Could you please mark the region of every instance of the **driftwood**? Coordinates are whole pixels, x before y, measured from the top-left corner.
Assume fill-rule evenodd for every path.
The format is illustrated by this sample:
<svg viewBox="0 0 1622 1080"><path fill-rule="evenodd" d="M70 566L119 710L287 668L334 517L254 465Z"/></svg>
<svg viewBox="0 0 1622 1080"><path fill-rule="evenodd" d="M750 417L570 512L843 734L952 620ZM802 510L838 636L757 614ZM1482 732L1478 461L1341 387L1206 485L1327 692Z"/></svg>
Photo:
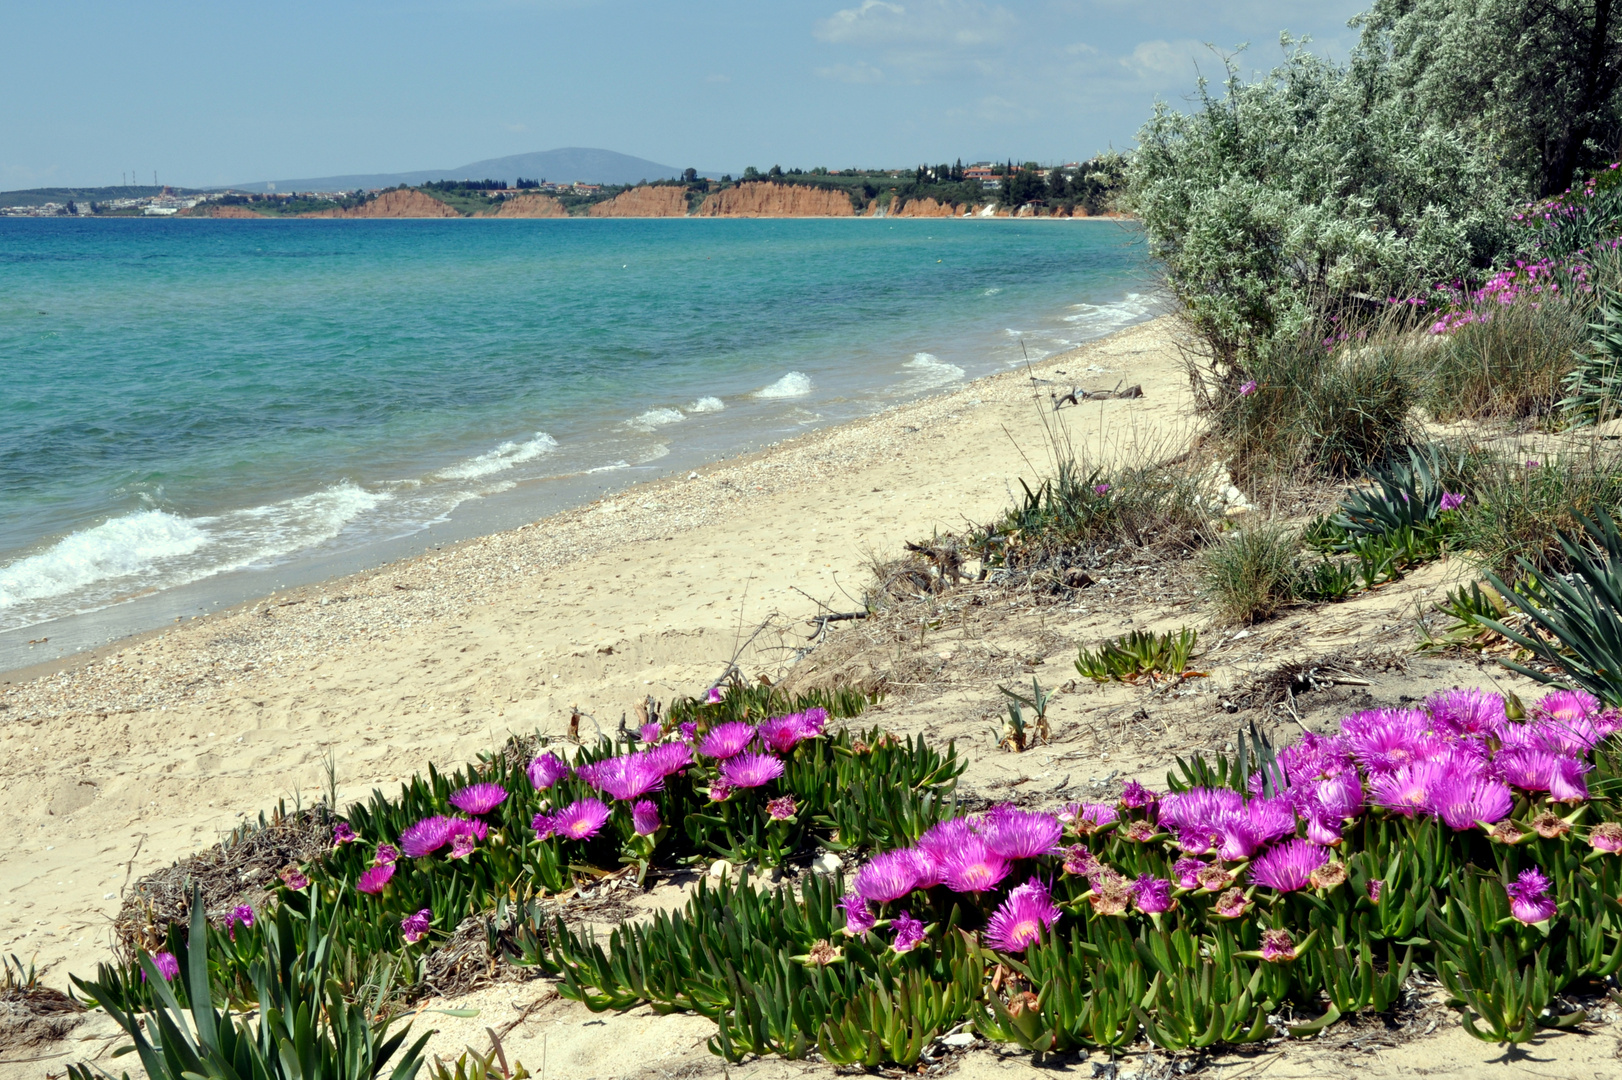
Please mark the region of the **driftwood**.
<svg viewBox="0 0 1622 1080"><path fill-rule="evenodd" d="M1132 399L1144 397L1140 383L1124 388L1118 383L1113 390L1088 390L1077 387L1073 387L1070 393L1062 396L1050 393L1055 412L1067 404L1076 405L1085 400Z"/></svg>

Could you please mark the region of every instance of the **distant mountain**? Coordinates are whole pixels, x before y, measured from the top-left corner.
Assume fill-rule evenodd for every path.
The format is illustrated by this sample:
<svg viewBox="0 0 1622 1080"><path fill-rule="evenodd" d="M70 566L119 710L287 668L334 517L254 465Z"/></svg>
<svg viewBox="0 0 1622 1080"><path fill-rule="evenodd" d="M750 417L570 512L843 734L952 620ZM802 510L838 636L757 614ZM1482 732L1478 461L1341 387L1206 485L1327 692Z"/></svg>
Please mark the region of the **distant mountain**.
<svg viewBox="0 0 1622 1080"><path fill-rule="evenodd" d="M631 184L639 181L679 177L684 169L602 149L571 147L477 161L457 168L390 174L364 174L270 181L231 185L234 190L253 192L323 191L394 187L401 184L416 185L435 180L460 179L494 179L514 183L519 177L561 183L580 181L607 184Z"/></svg>

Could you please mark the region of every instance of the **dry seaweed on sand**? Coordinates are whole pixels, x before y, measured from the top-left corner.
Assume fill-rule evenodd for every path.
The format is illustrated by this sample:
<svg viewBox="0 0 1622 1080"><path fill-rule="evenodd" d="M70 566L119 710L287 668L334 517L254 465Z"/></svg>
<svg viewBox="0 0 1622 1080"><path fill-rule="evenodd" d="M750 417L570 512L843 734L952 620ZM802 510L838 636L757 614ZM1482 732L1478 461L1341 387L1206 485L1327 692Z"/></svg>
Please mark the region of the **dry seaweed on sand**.
<svg viewBox="0 0 1622 1080"><path fill-rule="evenodd" d="M84 1009L78 1002L55 989L42 985L32 964L24 965L15 955L4 960L4 972L0 979L0 1051L13 1052L43 1045L63 1039L81 1022Z"/></svg>

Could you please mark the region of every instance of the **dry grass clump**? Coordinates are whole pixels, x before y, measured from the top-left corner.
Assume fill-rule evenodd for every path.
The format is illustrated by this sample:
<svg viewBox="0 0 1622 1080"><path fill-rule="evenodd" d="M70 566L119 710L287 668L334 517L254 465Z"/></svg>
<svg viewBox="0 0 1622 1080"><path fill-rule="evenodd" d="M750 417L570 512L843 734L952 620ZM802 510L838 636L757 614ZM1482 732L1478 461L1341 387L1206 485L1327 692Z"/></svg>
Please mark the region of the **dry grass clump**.
<svg viewBox="0 0 1622 1080"><path fill-rule="evenodd" d="M1455 547L1471 552L1478 563L1510 581L1520 576L1518 560L1523 558L1539 569L1560 573L1570 568L1558 540L1558 533L1582 534L1579 516L1593 518L1601 510L1614 515L1622 510L1622 452L1594 447L1586 451L1538 458L1522 452L1506 453L1476 464L1466 490L1469 494L1456 534Z"/></svg>
<svg viewBox="0 0 1622 1080"><path fill-rule="evenodd" d="M1424 406L1440 420L1488 419L1535 420L1551 417L1564 394L1562 384L1575 365L1575 356L1586 347L1588 303L1561 301L1543 302L1524 296L1508 304L1494 305L1487 318L1465 324L1438 338L1426 352Z"/></svg>
<svg viewBox="0 0 1622 1080"><path fill-rule="evenodd" d="M1200 558L1200 573L1205 594L1214 606L1213 619L1218 625L1249 625L1265 620L1300 598L1303 578L1300 532L1276 522L1256 521L1207 549Z"/></svg>
<svg viewBox="0 0 1622 1080"><path fill-rule="evenodd" d="M41 984L32 963L25 967L13 957L6 960L0 979L0 1049L20 1050L61 1040L82 1021L83 1006L59 991Z"/></svg>

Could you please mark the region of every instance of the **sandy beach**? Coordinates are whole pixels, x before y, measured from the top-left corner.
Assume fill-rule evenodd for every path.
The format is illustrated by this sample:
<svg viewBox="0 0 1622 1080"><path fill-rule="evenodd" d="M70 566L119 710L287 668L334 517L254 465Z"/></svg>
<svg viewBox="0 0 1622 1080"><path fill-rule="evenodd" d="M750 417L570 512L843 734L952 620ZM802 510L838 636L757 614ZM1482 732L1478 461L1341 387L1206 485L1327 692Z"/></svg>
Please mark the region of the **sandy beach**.
<svg viewBox="0 0 1622 1080"><path fill-rule="evenodd" d="M562 733L574 708L587 715L582 730L614 728L645 694L664 700L708 686L763 623L738 660L747 673L781 676L802 656L818 606L856 609L874 557L892 558L904 543L999 514L1023 479L1047 473L1048 386L1142 384L1141 399L1087 402L1062 414L1079 451L1094 461L1147 446L1171 451L1193 431L1173 319L1161 318L1045 361L677 477L637 487L527 526L175 626L133 643L8 676L0 688L0 830L0 951L33 960L55 987L106 957L112 917L129 882L202 848L281 799L318 798L330 754L342 803L427 766L458 763L514 732ZM1283 618L1256 635L1213 642L1205 684L1145 709L1133 688L1074 685L1074 647L1129 628L1202 624L1189 581L1125 569L1067 608L1029 605L994 625L970 626L907 646L911 671L927 659L928 692L898 687L871 721L958 742L971 759L966 788L1058 799L1129 776L1159 777L1172 754L1209 746L1233 728L1223 700L1287 657L1412 649L1407 613L1456 573L1441 563L1315 619ZM543 1055L553 1077L721 1076L721 1062L703 1047L711 1025L696 1017L596 1016L556 998L543 980L501 984L475 995L479 1020L434 1019L439 1054L485 1043L484 1026L508 1027L507 1047L539 1077ZM1316 1076L1354 1060L1373 1075L1479 1073L1497 1058L1504 1074L1582 1076L1615 1075L1616 1027L1552 1040L1518 1063L1461 1033L1454 1013L1437 1009L1430 1038L1370 1053L1305 1044L1281 1054L1270 1076ZM1303 726L1331 723L1363 698L1436 685L1522 686L1496 669L1460 661L1394 660L1303 709ZM1032 673L1060 692L1055 746L1014 756L996 752L997 680ZM108 1025L94 1019L39 1058L5 1059L0 1076L30 1076L108 1051ZM982 1048L961 1059L961 1075L1001 1075L1029 1058ZM827 1075L827 1067L770 1060L732 1069L732 1076ZM664 884L636 904L679 903L679 889ZM1257 1060L1235 1058L1215 1075L1240 1075ZM1084 1061L1065 1074L1093 1075Z"/></svg>

